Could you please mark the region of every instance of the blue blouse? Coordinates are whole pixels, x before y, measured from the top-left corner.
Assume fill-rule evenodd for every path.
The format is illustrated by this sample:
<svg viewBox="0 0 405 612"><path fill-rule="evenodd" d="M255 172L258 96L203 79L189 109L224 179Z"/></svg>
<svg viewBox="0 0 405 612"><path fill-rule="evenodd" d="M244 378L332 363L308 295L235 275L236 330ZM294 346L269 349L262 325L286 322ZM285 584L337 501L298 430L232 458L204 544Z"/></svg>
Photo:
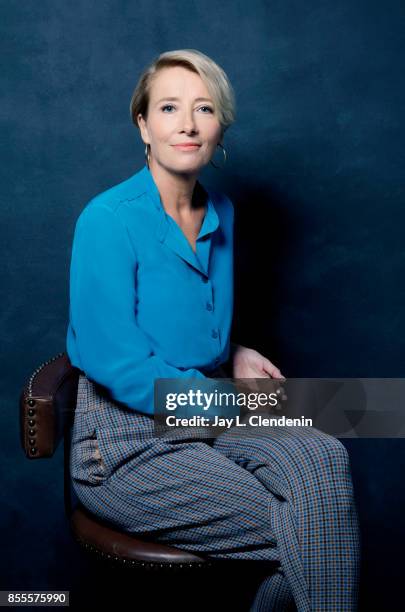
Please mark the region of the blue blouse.
<svg viewBox="0 0 405 612"><path fill-rule="evenodd" d="M106 387L114 399L137 411L148 414L154 414L154 383L156 378L202 378L228 360L230 353L230 336L233 313L233 235L234 211L232 201L225 194L198 186L206 196L206 213L196 241L196 254L178 223L164 209L157 186L147 165L127 179L92 198L80 213L75 226L70 267L70 303L67 336L67 352L72 364L82 370L88 378Z"/></svg>

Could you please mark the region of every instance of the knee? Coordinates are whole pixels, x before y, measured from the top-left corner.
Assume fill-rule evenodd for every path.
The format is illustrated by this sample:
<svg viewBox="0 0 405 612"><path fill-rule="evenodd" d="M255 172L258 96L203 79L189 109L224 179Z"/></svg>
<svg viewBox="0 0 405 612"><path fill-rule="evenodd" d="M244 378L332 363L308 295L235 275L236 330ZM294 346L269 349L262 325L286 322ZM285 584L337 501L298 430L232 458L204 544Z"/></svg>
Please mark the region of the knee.
<svg viewBox="0 0 405 612"><path fill-rule="evenodd" d="M306 436L294 435L279 439L277 446L279 450L277 453L278 460L290 465L292 459L305 464L309 465L314 462L321 462L324 467L340 467L344 470L348 470L350 463L349 455L346 448L341 441L331 435L318 431L314 436ZM255 452L256 458L264 460L268 454L269 449L266 443L262 442L255 445Z"/></svg>
<svg viewBox="0 0 405 612"><path fill-rule="evenodd" d="M341 462L345 464L349 464L349 454L346 448L342 442L338 439L328 434L326 434L321 438L322 442L322 447L327 455L336 458Z"/></svg>
<svg viewBox="0 0 405 612"><path fill-rule="evenodd" d="M325 470L329 472L334 472L337 478L339 474L346 478L350 471L350 461L349 454L345 446L336 438L325 433L323 436L316 440L314 442L312 459Z"/></svg>
<svg viewBox="0 0 405 612"><path fill-rule="evenodd" d="M347 472L350 464L347 448L336 438L318 430L311 435L301 435L296 431L286 429L282 432L276 431L269 436L259 436L246 439L241 437L237 446L237 457L241 462L242 456L246 462L253 462L258 465L276 465L286 470L291 470L293 465L300 464L309 466L315 463L322 464L324 469L340 469Z"/></svg>

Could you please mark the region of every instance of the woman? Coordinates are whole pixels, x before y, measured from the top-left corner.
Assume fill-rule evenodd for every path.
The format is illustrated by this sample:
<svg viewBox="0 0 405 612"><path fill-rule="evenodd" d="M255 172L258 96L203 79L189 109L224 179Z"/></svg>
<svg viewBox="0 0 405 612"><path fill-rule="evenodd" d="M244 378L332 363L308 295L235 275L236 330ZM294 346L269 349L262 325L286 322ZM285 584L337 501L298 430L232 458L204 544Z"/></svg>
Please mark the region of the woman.
<svg viewBox="0 0 405 612"><path fill-rule="evenodd" d="M274 427L266 434L235 436L229 431L208 442L197 429L181 440L153 436L154 382L157 378L203 378L225 374L224 366L229 362L233 378L283 378L279 369L256 350L230 343L233 302L233 206L227 195L203 188L196 177L221 146L225 131L234 119L234 99L231 85L222 69L206 55L194 50L179 50L161 54L139 79L131 101L131 116L146 146L147 164L133 176L93 198L80 214L75 230L70 275L70 318L66 345L71 362L81 370L71 452L71 473L76 494L91 511L124 530L209 557L275 561L278 568L261 583L251 610L356 610L359 564L359 532L347 451L337 439L312 428Z"/></svg>

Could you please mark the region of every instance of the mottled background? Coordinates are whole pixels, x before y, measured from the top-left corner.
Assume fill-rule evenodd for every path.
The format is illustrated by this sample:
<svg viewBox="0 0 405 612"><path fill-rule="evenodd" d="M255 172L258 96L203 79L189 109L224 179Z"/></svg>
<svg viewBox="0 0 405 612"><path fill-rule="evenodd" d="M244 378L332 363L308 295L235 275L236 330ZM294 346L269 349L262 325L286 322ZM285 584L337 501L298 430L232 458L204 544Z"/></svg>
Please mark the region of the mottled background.
<svg viewBox="0 0 405 612"><path fill-rule="evenodd" d="M290 377L403 377L405 329L404 188L404 48L405 4L399 1L350 0L217 2L121 0L3 0L0 5L0 51L2 60L1 115L1 321L1 437L2 543L0 589L70 589L76 605L94 582L99 589L114 589L113 576L103 580L72 542L63 510L63 447L49 460L27 461L19 447L18 395L29 374L42 362L64 349L68 312L68 277L71 244L75 220L90 197L134 173L144 162L141 138L129 120L129 99L141 70L160 52L180 48L198 48L222 65L232 81L237 97L237 121L226 134L227 166L222 170L204 168L201 183L227 192L234 202L236 213L235 257L236 283L234 331L240 342L263 352ZM404 441L392 439L343 440L350 454L363 538L363 569L361 585L361 609L401 610L405 495L403 487ZM128 609L140 609L136 601L145 588L152 598L160 595L167 609L176 602L187 601L188 609L220 607L218 585L234 594L232 609L246 610L249 578L235 581L231 572L213 583L190 585L188 578L156 590L162 579L154 576L151 589L134 575L129 580Z"/></svg>

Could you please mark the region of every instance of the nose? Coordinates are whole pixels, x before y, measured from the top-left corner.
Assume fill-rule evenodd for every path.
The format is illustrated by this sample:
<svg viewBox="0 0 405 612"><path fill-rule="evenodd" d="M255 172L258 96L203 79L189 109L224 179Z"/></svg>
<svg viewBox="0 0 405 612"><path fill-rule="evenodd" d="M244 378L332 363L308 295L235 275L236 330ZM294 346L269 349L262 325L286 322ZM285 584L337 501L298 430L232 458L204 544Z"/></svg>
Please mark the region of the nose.
<svg viewBox="0 0 405 612"><path fill-rule="evenodd" d="M196 124L194 115L192 109L188 110L185 110L182 118L182 122L183 128L186 133L192 133L196 132Z"/></svg>

